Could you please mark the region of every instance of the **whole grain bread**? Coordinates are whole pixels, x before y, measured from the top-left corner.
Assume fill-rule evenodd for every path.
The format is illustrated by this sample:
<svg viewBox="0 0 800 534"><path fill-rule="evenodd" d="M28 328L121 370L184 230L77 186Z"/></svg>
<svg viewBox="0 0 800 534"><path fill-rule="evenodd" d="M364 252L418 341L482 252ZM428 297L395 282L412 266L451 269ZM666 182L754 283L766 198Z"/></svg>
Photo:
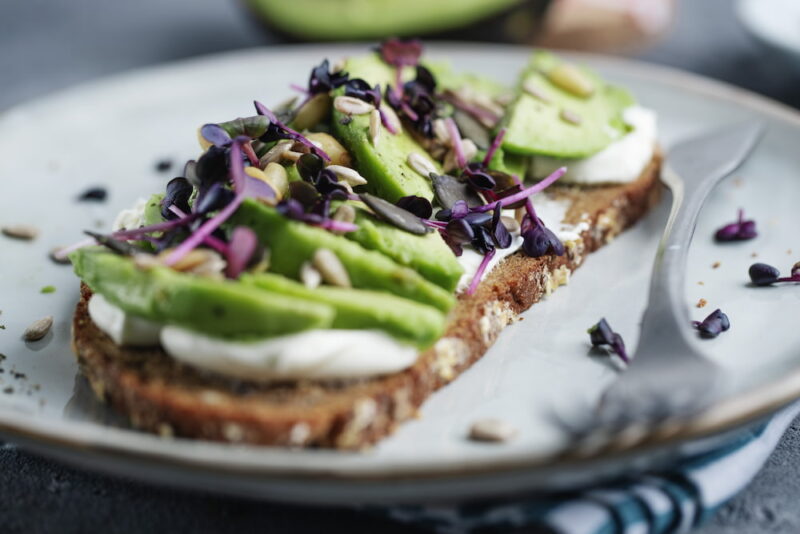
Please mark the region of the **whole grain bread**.
<svg viewBox="0 0 800 534"><path fill-rule="evenodd" d="M181 364L158 349L120 348L91 321L86 308L92 291L84 285L73 319L73 347L80 367L98 397L129 418L134 427L164 435L251 444L352 449L363 448L390 434L397 425L415 415L419 406L435 391L448 383L482 357L505 326L525 310L566 281L573 270L580 266L586 255L604 245L643 216L659 200L661 156L657 153L637 181L622 185L586 187L554 186L548 190L572 202L565 222L587 221L588 227L562 257L529 258L518 252L508 257L483 280L472 296L461 295L450 319L445 335L432 347L421 354L414 366L400 373L356 382L313 382L260 384L234 381Z"/></svg>

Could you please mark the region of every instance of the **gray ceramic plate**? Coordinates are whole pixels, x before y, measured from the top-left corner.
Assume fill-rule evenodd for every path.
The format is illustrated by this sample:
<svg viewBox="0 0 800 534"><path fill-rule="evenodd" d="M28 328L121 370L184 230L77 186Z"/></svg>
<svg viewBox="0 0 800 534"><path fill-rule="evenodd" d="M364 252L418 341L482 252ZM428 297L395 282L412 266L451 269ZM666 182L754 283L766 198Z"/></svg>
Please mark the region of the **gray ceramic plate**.
<svg viewBox="0 0 800 534"><path fill-rule="evenodd" d="M51 247L80 240L82 228L107 228L115 212L159 188L175 173L156 173L155 162L166 157L178 161L196 156L195 128L201 123L249 114L253 98L274 103L289 95L288 83L305 81L309 68L321 59L360 52L360 48L307 46L246 51L140 71L77 88L9 111L0 116L0 224L31 223L41 228L41 236L31 243L1 238L2 255L0 351L6 355L0 376L0 431L7 438L42 453L95 468L166 483L301 502L407 501L483 496L528 488L548 489L579 484L626 470L641 469L709 446L723 433L767 414L800 394L800 337L797 327L800 286L756 289L745 284L753 256L786 270L800 257L800 150L800 119L797 113L753 95L681 72L625 61L586 56L579 57L632 90L644 104L660 112L662 144L741 119L758 118L769 124L767 136L742 170L718 187L702 213L690 259L686 298L693 306L702 297L709 302L704 309L691 308L696 319L721 306L731 317L733 330L701 347L730 373L730 394L696 421L638 444L579 456L551 420L552 413L583 412L619 371L611 361L591 354L585 329L604 315L634 348L653 254L665 217L666 203L611 245L589 258L568 285L525 314L525 320L508 328L485 358L422 406L421 415L372 450L359 453L252 448L159 438L126 428L93 399L71 356L69 325L79 286L69 267L53 265L46 257ZM524 48L466 45L433 47L430 54L510 83L528 55ZM505 445L476 444L464 438L471 421L482 416L502 417L521 429L517 439ZM715 227L732 220L740 206L757 220L762 234L752 242L719 246L710 239ZM53 332L41 341L25 345L20 336L30 321L49 314L56 316ZM107 185L111 196L105 204L77 203L76 194L93 185ZM56 293L39 293L45 285L55 285Z"/></svg>

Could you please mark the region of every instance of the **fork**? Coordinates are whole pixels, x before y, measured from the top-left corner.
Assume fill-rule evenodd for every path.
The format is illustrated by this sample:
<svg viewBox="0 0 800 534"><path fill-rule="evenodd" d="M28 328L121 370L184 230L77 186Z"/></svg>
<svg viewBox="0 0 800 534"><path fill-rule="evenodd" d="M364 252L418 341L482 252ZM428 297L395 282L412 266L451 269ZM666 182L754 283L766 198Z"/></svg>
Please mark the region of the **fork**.
<svg viewBox="0 0 800 534"><path fill-rule="evenodd" d="M719 393L723 374L718 366L701 355L695 346L684 289L687 254L694 232L698 215L708 195L717 183L740 166L760 138L763 128L761 124L748 121L681 142L669 151L667 161L672 172L663 172L662 181L672 190L673 202L669 218L656 255L650 287L648 305L642 319L640 340L633 358L625 371L602 395L593 419L578 433L584 437L601 433L609 435L629 434L635 426L641 435L666 421L689 418L708 406Z"/></svg>

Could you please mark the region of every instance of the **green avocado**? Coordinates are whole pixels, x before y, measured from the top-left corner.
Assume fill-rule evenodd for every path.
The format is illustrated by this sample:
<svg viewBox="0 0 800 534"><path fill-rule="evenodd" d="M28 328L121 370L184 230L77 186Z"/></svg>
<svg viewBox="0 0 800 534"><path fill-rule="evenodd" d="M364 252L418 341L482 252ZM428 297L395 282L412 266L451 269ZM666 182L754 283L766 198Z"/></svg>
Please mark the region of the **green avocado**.
<svg viewBox="0 0 800 534"><path fill-rule="evenodd" d="M506 121L507 131L502 145L506 152L523 155L544 155L565 158L583 158L598 152L630 130L621 117L623 110L636 103L630 93L621 88L607 84L598 75L587 69L580 70L591 81L596 90L588 97L576 96L548 80L547 73L553 68L560 64L561 60L547 52L539 51L534 54L529 66L521 75L516 97L507 114ZM537 98L522 88L527 85L533 85L547 101ZM578 116L580 124L575 124L560 116L565 111Z"/></svg>
<svg viewBox="0 0 800 534"><path fill-rule="evenodd" d="M163 222L163 218L161 214L161 203L165 194L153 194L148 200L143 213L143 219L142 221L144 227Z"/></svg>
<svg viewBox="0 0 800 534"><path fill-rule="evenodd" d="M433 190L429 179L420 175L407 164L408 154L417 153L426 157L439 173L440 167L412 137L408 131L404 130L394 135L383 128L377 146L372 145L369 134L369 114L355 115L345 124L341 124L348 116L334 109L332 123L333 134L346 148L354 160L356 169L367 179L368 183L365 187L370 192L393 203L403 196L414 195L433 200ZM372 85L380 84L382 92L388 82L394 85L394 68L383 62L376 53L349 59L343 69L349 73L351 78L361 78ZM344 91L340 89L334 95L339 95Z"/></svg>
<svg viewBox="0 0 800 534"><path fill-rule="evenodd" d="M252 228L270 251L270 270L298 280L302 264L310 260L317 249L326 248L334 252L348 272L353 286L357 288L380 290L436 307L446 312L455 304L455 297L448 291L428 281L414 270L400 265L380 252L368 250L355 242L320 228L286 218L273 208L259 203L251 199L246 199L228 222L233 226L244 225Z"/></svg>
<svg viewBox="0 0 800 534"><path fill-rule="evenodd" d="M70 254L76 274L94 291L106 297L111 303L132 314L153 320L186 327L213 336L240 338L259 338L282 335L310 329L331 327L335 314L333 307L322 302L289 296L285 294L251 287L234 281L218 280L183 274L165 267L137 268L130 258L120 256L93 247L78 250Z"/></svg>
<svg viewBox="0 0 800 534"><path fill-rule="evenodd" d="M422 236L412 234L379 220L362 208L354 206L357 214L355 222L358 226L358 230L344 234L345 237L359 243L366 249L378 251L402 265L410 267L429 280L451 292L455 290L457 283L464 271L452 251L437 232L431 232Z"/></svg>
<svg viewBox="0 0 800 534"><path fill-rule="evenodd" d="M377 329L385 331L399 340L425 349L441 336L445 325L445 315L435 308L389 294L384 292L323 286L311 290L300 283L276 274L264 273L255 275L243 275L239 280L244 284L251 284L261 289L294 297L322 303L333 307L336 313L331 327L342 329Z"/></svg>

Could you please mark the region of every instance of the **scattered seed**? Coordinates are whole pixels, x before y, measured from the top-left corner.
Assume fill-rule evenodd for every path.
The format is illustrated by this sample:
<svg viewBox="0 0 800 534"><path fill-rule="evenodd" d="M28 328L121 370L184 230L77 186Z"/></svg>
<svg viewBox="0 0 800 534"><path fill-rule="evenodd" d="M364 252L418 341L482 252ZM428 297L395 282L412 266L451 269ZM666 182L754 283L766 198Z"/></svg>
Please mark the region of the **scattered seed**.
<svg viewBox="0 0 800 534"><path fill-rule="evenodd" d="M200 276L205 276L215 278L220 277L226 266L226 262L222 258L217 252L209 249L197 248L188 253L176 263L170 267L174 270L194 274ZM163 251L157 259L162 259L166 257L171 253L171 249Z"/></svg>
<svg viewBox="0 0 800 534"><path fill-rule="evenodd" d="M520 224L515 218L507 216L501 216L501 221L504 225L510 234L515 235L519 235L521 230Z"/></svg>
<svg viewBox="0 0 800 534"><path fill-rule="evenodd" d="M320 273L323 281L331 285L348 288L352 287L349 275L346 269L334 252L325 248L320 248L315 251L312 260L312 264Z"/></svg>
<svg viewBox="0 0 800 534"><path fill-rule="evenodd" d="M54 247L47 256L51 259L50 260L57 264L63 265L67 265L71 263L68 257L61 254L62 247Z"/></svg>
<svg viewBox="0 0 800 534"><path fill-rule="evenodd" d="M276 162L272 162L267 164L263 171L267 182L273 189L276 193L279 200L288 193L289 186L288 175L284 166Z"/></svg>
<svg viewBox="0 0 800 534"><path fill-rule="evenodd" d="M712 269L716 269L720 267L721 263L722 262L716 261L711 265Z"/></svg>
<svg viewBox="0 0 800 534"><path fill-rule="evenodd" d="M708 302L707 301L706 299L702 298L700 298L697 303L696 306L698 308L702 308L706 306Z"/></svg>
<svg viewBox="0 0 800 534"><path fill-rule="evenodd" d="M332 219L336 221L350 223L354 223L356 219L356 210L352 205L348 204L342 204L337 208L332 217Z"/></svg>
<svg viewBox="0 0 800 534"><path fill-rule="evenodd" d="M297 112L292 122L292 127L298 131L306 130L315 126L326 119L330 112L332 101L330 95L326 92L319 93L306 102Z"/></svg>
<svg viewBox="0 0 800 534"><path fill-rule="evenodd" d="M283 159L286 153L291 150L294 141L288 140L290 141L283 141L279 142L266 152L259 160L259 165L263 170L269 163L278 162Z"/></svg>
<svg viewBox="0 0 800 534"><path fill-rule="evenodd" d="M363 194L358 196L379 218L405 231L418 235L425 235L429 230L418 216L409 211L376 196L368 194Z"/></svg>
<svg viewBox="0 0 800 534"><path fill-rule="evenodd" d="M494 99L497 104L505 107L509 105L513 101L514 97L513 93L503 93L496 96Z"/></svg>
<svg viewBox="0 0 800 534"><path fill-rule="evenodd" d="M106 200L107 196L107 190L102 187L93 187L86 190L78 196L77 201L91 201L102 202Z"/></svg>
<svg viewBox="0 0 800 534"><path fill-rule="evenodd" d="M394 110L389 106L385 105L381 105L381 110L385 118L388 125L392 127L392 129L398 133L401 133L403 129L402 124L399 118Z"/></svg>
<svg viewBox="0 0 800 534"><path fill-rule="evenodd" d="M576 113L569 110L563 109L560 113L560 118L566 122L570 123L576 126L582 124L582 118Z"/></svg>
<svg viewBox="0 0 800 534"><path fill-rule="evenodd" d="M370 141L373 146L377 147L379 140L382 128L381 116L379 111L377 109L373 109L370 113L369 131Z"/></svg>
<svg viewBox="0 0 800 534"><path fill-rule="evenodd" d="M476 421L470 428L469 438L476 441L493 442L504 442L508 441L517 435L517 429L512 426L508 423L498 419L489 418Z"/></svg>
<svg viewBox="0 0 800 534"><path fill-rule="evenodd" d="M329 165L326 169L333 171L341 182L344 182L352 186L358 186L367 184L367 180L354 169L338 165Z"/></svg>
<svg viewBox="0 0 800 534"><path fill-rule="evenodd" d="M427 158L416 152L413 152L407 155L407 163L412 169L425 178L429 178L431 173L436 173L436 168Z"/></svg>
<svg viewBox="0 0 800 534"><path fill-rule="evenodd" d="M704 282L702 281L698 281L697 284L701 286L704 286Z"/></svg>
<svg viewBox="0 0 800 534"><path fill-rule="evenodd" d="M4 226L1 230L3 234L14 239L27 240L33 240L39 235L39 229L31 225L10 225L8 226Z"/></svg>
<svg viewBox="0 0 800 534"><path fill-rule="evenodd" d="M528 94L545 103L549 105L552 101L543 91L540 87L539 87L531 80L526 80L523 84L523 91Z"/></svg>
<svg viewBox="0 0 800 534"><path fill-rule="evenodd" d="M432 124L434 135L439 142L447 146L451 144L450 132L446 125L444 119L439 118L434 120Z"/></svg>
<svg viewBox="0 0 800 534"><path fill-rule="evenodd" d="M759 255L755 252L752 252L751 255L751 257L755 258Z"/></svg>
<svg viewBox="0 0 800 534"><path fill-rule="evenodd" d="M788 254L786 255L791 255L793 253L792 249L787 249L786 253Z"/></svg>
<svg viewBox="0 0 800 534"><path fill-rule="evenodd" d="M334 99L333 105L335 109L340 112L349 115L360 115L370 113L375 107L369 103L354 97L346 96L339 96Z"/></svg>
<svg viewBox="0 0 800 534"><path fill-rule="evenodd" d="M305 262L301 265L300 274L300 279L305 286L310 289L315 289L321 284L322 276L320 272L309 262Z"/></svg>
<svg viewBox="0 0 800 534"><path fill-rule="evenodd" d="M13 387L9 386L8 386L3 389L3 393L8 394L13 394L14 390Z"/></svg>
<svg viewBox="0 0 800 534"><path fill-rule="evenodd" d="M36 341L41 339L48 333L52 326L53 322L53 316L47 316L45 317L33 322L25 331L23 336L26 341Z"/></svg>
<svg viewBox="0 0 800 534"><path fill-rule="evenodd" d="M568 63L563 63L549 70L547 76L550 81L559 87L575 95L586 98L592 95L595 89L594 84L580 69L573 65Z"/></svg>
<svg viewBox="0 0 800 534"><path fill-rule="evenodd" d="M56 287L51 285L48 285L41 288L40 293L44 294L48 294L56 292Z"/></svg>
<svg viewBox="0 0 800 534"><path fill-rule="evenodd" d="M173 161L169 159L162 159L156 163L155 167L158 172L166 172L171 169L173 165Z"/></svg>

